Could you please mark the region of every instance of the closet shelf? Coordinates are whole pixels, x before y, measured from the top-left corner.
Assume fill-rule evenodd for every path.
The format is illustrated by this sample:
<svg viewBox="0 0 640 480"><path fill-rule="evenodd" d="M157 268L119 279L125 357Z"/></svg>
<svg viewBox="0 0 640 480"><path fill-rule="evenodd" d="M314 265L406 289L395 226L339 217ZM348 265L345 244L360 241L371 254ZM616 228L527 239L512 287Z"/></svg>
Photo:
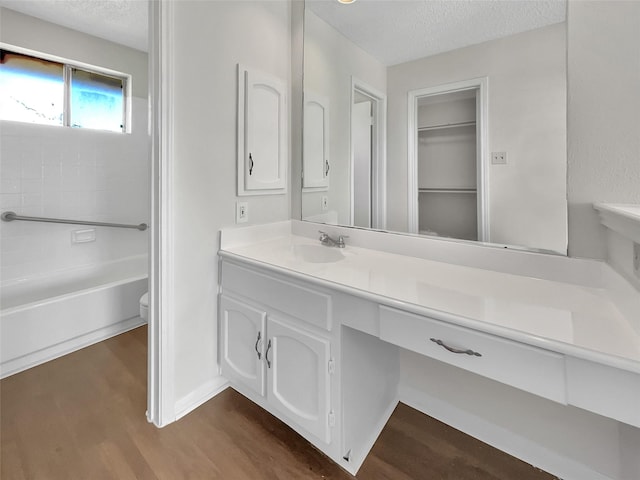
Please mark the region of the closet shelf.
<svg viewBox="0 0 640 480"><path fill-rule="evenodd" d="M477 189L473 188L418 188L419 193L469 193L473 194L477 193Z"/></svg>
<svg viewBox="0 0 640 480"><path fill-rule="evenodd" d="M453 123L437 125L421 127L418 127L418 132L438 130L452 128L457 128L469 126L476 126L476 121L470 121L472 122L467 122Z"/></svg>

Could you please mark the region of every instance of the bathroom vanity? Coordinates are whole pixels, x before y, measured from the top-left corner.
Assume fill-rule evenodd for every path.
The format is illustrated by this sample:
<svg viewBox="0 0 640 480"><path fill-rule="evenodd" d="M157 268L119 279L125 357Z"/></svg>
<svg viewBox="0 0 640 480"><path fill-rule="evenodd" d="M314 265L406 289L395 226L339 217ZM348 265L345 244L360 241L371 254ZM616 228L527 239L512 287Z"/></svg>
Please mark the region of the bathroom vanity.
<svg viewBox="0 0 640 480"><path fill-rule="evenodd" d="M402 395L400 352L408 351L560 404L573 406L640 428L640 294L606 263L519 251L505 250L462 243L324 226L332 234L351 234L344 249L320 245L317 239L318 224L290 221L268 225L224 230L221 237L220 358L222 373L238 391L273 413L350 472L356 473Z"/></svg>

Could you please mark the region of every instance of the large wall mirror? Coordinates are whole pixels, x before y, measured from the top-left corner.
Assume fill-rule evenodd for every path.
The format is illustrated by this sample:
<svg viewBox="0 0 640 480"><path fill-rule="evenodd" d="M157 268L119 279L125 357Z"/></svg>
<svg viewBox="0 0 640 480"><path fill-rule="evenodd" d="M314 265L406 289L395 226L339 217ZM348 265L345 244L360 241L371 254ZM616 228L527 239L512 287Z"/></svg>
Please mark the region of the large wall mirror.
<svg viewBox="0 0 640 480"><path fill-rule="evenodd" d="M566 121L566 3L560 0L516 2L503 1L463 2L408 0L381 1L361 0L346 5L334 0L305 0L304 61L302 220L512 246L567 254Z"/></svg>

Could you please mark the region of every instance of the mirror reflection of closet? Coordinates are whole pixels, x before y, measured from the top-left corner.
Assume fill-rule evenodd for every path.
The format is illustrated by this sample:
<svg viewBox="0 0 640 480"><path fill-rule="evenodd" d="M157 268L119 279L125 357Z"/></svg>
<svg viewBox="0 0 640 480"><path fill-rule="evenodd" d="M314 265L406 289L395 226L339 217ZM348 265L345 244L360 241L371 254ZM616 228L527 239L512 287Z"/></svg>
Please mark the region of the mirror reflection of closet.
<svg viewBox="0 0 640 480"><path fill-rule="evenodd" d="M465 90L425 96L418 99L417 108L417 122L418 218L418 230L419 234L475 240L482 240L478 225L478 164L477 117L477 87Z"/></svg>

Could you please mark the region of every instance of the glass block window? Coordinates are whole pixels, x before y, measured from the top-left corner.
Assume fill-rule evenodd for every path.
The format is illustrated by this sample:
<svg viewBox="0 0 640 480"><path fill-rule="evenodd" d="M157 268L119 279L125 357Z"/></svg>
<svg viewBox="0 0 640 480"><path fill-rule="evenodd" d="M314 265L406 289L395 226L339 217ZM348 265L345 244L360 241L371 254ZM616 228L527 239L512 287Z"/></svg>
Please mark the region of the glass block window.
<svg viewBox="0 0 640 480"><path fill-rule="evenodd" d="M72 65L35 57L2 49L0 53L0 119L34 123L119 132L126 132L126 77L106 74Z"/></svg>

